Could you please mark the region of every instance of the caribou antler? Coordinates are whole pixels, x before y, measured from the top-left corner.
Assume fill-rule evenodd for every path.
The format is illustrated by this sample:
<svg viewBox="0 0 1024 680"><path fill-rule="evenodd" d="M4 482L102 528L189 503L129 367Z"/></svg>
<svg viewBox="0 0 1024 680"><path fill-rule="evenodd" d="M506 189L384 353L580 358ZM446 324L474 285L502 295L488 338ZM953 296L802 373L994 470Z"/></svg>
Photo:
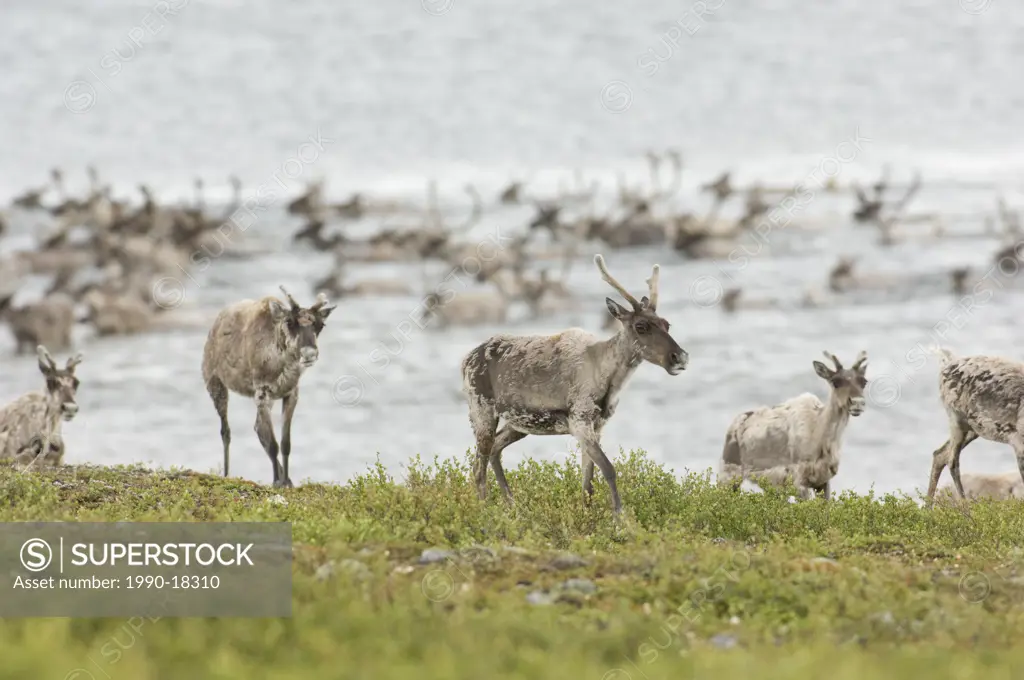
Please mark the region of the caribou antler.
<svg viewBox="0 0 1024 680"><path fill-rule="evenodd" d="M316 302L308 310L315 313L319 312L328 302L327 294L322 291L317 294Z"/></svg>
<svg viewBox="0 0 1024 680"><path fill-rule="evenodd" d="M468 184L464 187L464 191L472 198L472 205L470 214L465 222L456 228L459 232L464 232L468 231L479 222L483 214L483 200L473 184Z"/></svg>
<svg viewBox="0 0 1024 680"><path fill-rule="evenodd" d="M835 355L827 351L822 352L826 358L831 360L835 365L837 371L842 371L843 367L841 363Z"/></svg>
<svg viewBox="0 0 1024 680"><path fill-rule="evenodd" d="M660 200L666 199L677 193L681 185L682 171L682 157L680 152L675 149L670 149L665 152L665 156L670 160L672 167L672 179L668 186L659 190L654 197Z"/></svg>
<svg viewBox="0 0 1024 680"><path fill-rule="evenodd" d="M658 292L660 272L660 265L654 264L652 268L652 272L651 277L646 280L649 290L650 295L648 301L647 307L650 311L655 312L657 308L658 300Z"/></svg>
<svg viewBox="0 0 1024 680"><path fill-rule="evenodd" d="M81 363L83 356L81 352L74 355L67 360L66 365L66 371L72 371L77 365Z"/></svg>
<svg viewBox="0 0 1024 680"><path fill-rule="evenodd" d="M864 368L863 365L867 360L867 356L866 351L862 350L858 354L857 358L851 367L851 370L858 371L862 372Z"/></svg>
<svg viewBox="0 0 1024 680"><path fill-rule="evenodd" d="M52 370L56 370L56 365L52 357L48 351L42 344L37 347L37 353L40 363L47 365Z"/></svg>
<svg viewBox="0 0 1024 680"><path fill-rule="evenodd" d="M656 154L653 150L648 150L645 155L648 161L650 171L652 188L650 194L652 198L661 195L660 168L662 158Z"/></svg>
<svg viewBox="0 0 1024 680"><path fill-rule="evenodd" d="M282 284L279 287L283 294L285 295L293 310L301 309L301 306L285 288Z"/></svg>
<svg viewBox="0 0 1024 680"><path fill-rule="evenodd" d="M642 304L625 289L608 271L603 255L597 253L594 258L595 263L601 273L603 280L614 288L637 310L642 309Z"/></svg>

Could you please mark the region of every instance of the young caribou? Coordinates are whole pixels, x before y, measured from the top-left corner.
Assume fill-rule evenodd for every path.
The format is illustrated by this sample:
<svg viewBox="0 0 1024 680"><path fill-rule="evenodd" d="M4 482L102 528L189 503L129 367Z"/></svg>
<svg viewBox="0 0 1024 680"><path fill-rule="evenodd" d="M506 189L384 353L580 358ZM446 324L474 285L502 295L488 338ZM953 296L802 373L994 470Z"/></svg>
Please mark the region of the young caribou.
<svg viewBox="0 0 1024 680"><path fill-rule="evenodd" d="M677 375L687 367L688 355L669 334L669 323L657 314L659 265L655 264L648 282L650 296L637 300L609 274L602 254L593 258L603 278L631 304L631 311L606 297L607 310L621 323L618 332L604 341L577 327L549 336L495 335L468 353L462 361L463 389L469 404L469 415L478 450L474 470L479 497L485 499L488 461L508 502L513 501L500 460L503 449L529 435L571 435L580 443L583 468L583 489L588 499L593 493L592 480L596 463L609 485L614 513L622 511L614 467L600 446L602 429L615 412L620 392L642 361L663 367L671 375ZM504 420L504 426L498 430L499 420Z"/></svg>
<svg viewBox="0 0 1024 680"><path fill-rule="evenodd" d="M1024 483L1018 470L991 474L974 473L965 473L961 475L966 498L974 500L984 498L1001 500L1010 499L1024 499ZM951 498L955 498L952 484L947 483L938 489L939 495L945 495Z"/></svg>
<svg viewBox="0 0 1024 680"><path fill-rule="evenodd" d="M956 357L947 349L941 348L936 351L941 355L939 379L940 396L948 416L950 432L948 440L933 452L933 461L927 496L929 503L933 500L941 473L947 465L958 497L962 500L966 496L960 473L959 459L962 449L979 437L991 441L1011 445L1016 455L1019 473L1024 482L1024 363L1002 357L979 355Z"/></svg>
<svg viewBox="0 0 1024 680"><path fill-rule="evenodd" d="M228 476L230 432L227 416L228 392L254 398L257 407L256 433L273 466L273 486L293 487L289 474L289 458L291 446L291 425L299 393L299 380L304 371L315 364L319 356L317 342L326 320L335 307L327 305L327 295L320 293L315 304L305 309L281 286L290 308L271 295L258 300L243 300L223 309L214 322L205 344L202 365L203 378L221 421L224 467L224 477ZM274 436L271 414L272 403L282 399L283 422L280 449L283 465L278 463L278 444Z"/></svg>
<svg viewBox="0 0 1024 680"><path fill-rule="evenodd" d="M831 392L828 404L824 405L816 395L805 393L772 407L763 407L741 414L734 419L727 431L719 480L719 484L730 484L737 489L744 479L763 477L773 484L781 484L790 479L800 491L802 499L809 499L814 491L821 493L826 499L830 498L830 481L838 471L842 436L851 416L859 416L865 408L864 391L866 387L866 353L862 351L849 369L845 369L836 357L828 352L823 353L835 364L835 370L819 361L812 362L817 375L829 383Z"/></svg>
<svg viewBox="0 0 1024 680"><path fill-rule="evenodd" d="M42 344L37 349L39 368L45 379L45 390L31 392L22 396L0 409L0 459L13 459L20 465L28 465L37 462L46 465L59 465L65 450L61 432L62 421L71 421L77 413L76 393L80 382L75 375L75 367L83 360L80 353L68 359L63 369L59 368L48 351Z"/></svg>

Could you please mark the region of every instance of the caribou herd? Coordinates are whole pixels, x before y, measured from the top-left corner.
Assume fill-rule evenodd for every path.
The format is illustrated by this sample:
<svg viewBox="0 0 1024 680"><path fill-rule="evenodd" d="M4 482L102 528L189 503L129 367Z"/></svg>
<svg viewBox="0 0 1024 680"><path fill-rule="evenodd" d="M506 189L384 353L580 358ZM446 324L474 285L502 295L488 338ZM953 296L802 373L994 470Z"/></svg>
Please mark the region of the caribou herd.
<svg viewBox="0 0 1024 680"><path fill-rule="evenodd" d="M327 298L420 295L410 277L351 280L352 263L403 262L422 267L423 324L440 331L453 326L507 325L517 304L534 320L579 306L566 278L579 252L589 244L611 249L658 245L694 260L733 250L802 186L736 188L729 172L699 187L711 202L703 217L670 207L684 171L680 153L648 154L649 187L631 187L620 177L615 205L598 213L598 187L577 173L574 186L548 198L527 196L527 180L514 180L494 198L497 206L533 209L522 233L471 273L477 289L446 297L433 285L426 263L436 260L455 267L479 248L469 235L488 210L476 187L466 186L468 217L455 221L440 206L436 182L428 183L426 208L354 194L344 201L330 205L318 180L284 207L288 215L304 221L291 239L293 246L331 254L332 269L309 283L317 299L306 308L281 286L282 296L235 302L219 311L209 330L201 361L202 377L220 421L224 476L229 474L230 429L226 409L230 392L256 402L254 430L272 465L273 486L290 487L291 427L302 375L319 361L318 340L334 308ZM23 469L61 463L65 450L60 424L76 416L78 352L61 368L50 353L74 350L73 329L92 326L94 338L149 332L189 324L161 299L156 282L195 266L198 257L250 257L257 251L223 243L224 228L243 204L241 181L229 178L233 201L214 214L205 207L203 180L196 180L194 201L184 206L159 205L148 185L139 184L139 205L117 199L90 166L88 193L80 199L67 195L61 170L52 170L50 181L15 198L10 210L22 219L41 217L53 223L34 250L18 250L0 260L0 320L9 325L17 355L35 351L45 385L0 409L0 459L12 460ZM660 266L652 265L647 294L637 299L612 275L602 254L592 258L600 278L629 304L606 298L605 338L576 327L547 335L494 334L465 355L460 368L476 450L474 477L480 499L486 498L489 467L507 503L514 502L500 459L504 449L530 435L570 435L580 444L584 498L592 497L595 466L608 484L614 513L622 508L614 467L601 447L601 436L631 375L646 361L677 377L690 360L658 310ZM863 351L848 365L826 350L827 363L812 361L813 372L829 386L827 402L809 393L738 414L725 433L718 483L739 490L745 481L763 485L793 484L801 499L831 495L831 482L839 471L844 431L866 408L867 356ZM935 499L940 474L948 465L956 497L1024 497L1024 363L993 356L956 357L942 348L939 392L951 426L948 440L935 450L926 498ZM887 169L870 190L849 186L857 203L850 216L854 225L875 225L882 246L923 236L919 224L932 224L931 238L951 237L937 217L907 215L907 208L922 187L916 174L897 199L889 200L893 185ZM856 257L842 256L829 273L825 291L804 291L794 298L800 306L816 306L853 291L890 290L901 282L859 271ZM963 448L979 437L1013 446L1019 471L1002 475L960 475L959 460ZM726 313L784 305L776 298L751 299L736 287L723 292L719 307ZM31 276L52 276L40 299L15 306L20 282ZM1007 239L1020 236L1020 219L1000 196L997 215ZM962 265L944 273L953 295L964 295L973 273ZM374 234L356 238L343 225L370 219L383 224ZM746 196L738 215L722 217L729 200L740 193ZM284 416L278 444L270 416L277 400ZM1016 247L1002 245L994 261L1020 260ZM11 231L12 216L0 215L0 237ZM992 237L997 220L987 220L982 237ZM413 223L395 224L393 218L411 214ZM833 180L824 190L842 191Z"/></svg>

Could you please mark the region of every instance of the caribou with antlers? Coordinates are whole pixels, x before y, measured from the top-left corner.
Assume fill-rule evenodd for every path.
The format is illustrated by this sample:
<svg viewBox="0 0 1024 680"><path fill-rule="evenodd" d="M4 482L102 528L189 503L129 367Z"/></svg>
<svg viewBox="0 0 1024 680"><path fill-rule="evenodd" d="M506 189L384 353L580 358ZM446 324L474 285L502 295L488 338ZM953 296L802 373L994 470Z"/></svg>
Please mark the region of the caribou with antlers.
<svg viewBox="0 0 1024 680"><path fill-rule="evenodd" d="M59 368L50 354L42 344L37 349L39 368L45 379L45 389L23 395L0 410L0 459L14 459L20 466L40 462L47 465L56 465L61 462L65 449L61 433L62 421L71 421L77 413L76 393L79 386L79 380L75 375L75 368L82 360L81 353L69 358L63 368Z"/></svg>
<svg viewBox="0 0 1024 680"><path fill-rule="evenodd" d="M830 498L830 481L837 473L840 460L841 440L850 416L859 416L865 408L866 368L867 354L862 351L847 370L835 356L827 351L823 354L834 363L834 369L819 361L814 361L813 366L817 375L829 383L830 397L827 405L812 393L805 393L772 407L763 407L740 414L733 420L727 431L718 483L730 485L738 489L743 480L760 477L778 486L790 480L799 490L802 498L809 499L814 491Z"/></svg>
<svg viewBox="0 0 1024 680"><path fill-rule="evenodd" d="M477 446L474 475L480 499L486 498L486 476L489 463L508 502L513 501L500 460L503 449L529 435L571 435L580 443L583 466L583 489L588 500L593 492L592 480L596 463L609 485L613 510L617 515L621 510L615 469L600 445L602 429L615 412L620 392L643 360L662 367L671 375L677 375L687 367L688 355L669 334L669 322L657 314L660 265L655 264L648 280L649 295L637 301L608 271L602 254L593 258L604 280L631 304L631 310L606 297L607 308L622 326L612 337L603 340L577 327L549 336L495 335L469 352L462 361L463 390L469 402L470 419ZM504 426L498 430L499 420L504 420Z"/></svg>
<svg viewBox="0 0 1024 680"><path fill-rule="evenodd" d="M327 296L321 292L311 307L303 308L282 285L281 290L288 302L288 308L276 297L268 296L258 300L242 300L223 309L214 322L205 344L202 365L203 378L221 421L221 434L223 446L224 476L228 476L230 435L227 413L229 391L254 399L257 407L256 433L273 466L273 486L291 487L289 464L292 419L297 404L300 376L317 361L319 356L317 341L328 317L335 307L327 305ZM278 464L278 444L274 436L271 414L272 402L282 400L283 423L280 450L283 464Z"/></svg>

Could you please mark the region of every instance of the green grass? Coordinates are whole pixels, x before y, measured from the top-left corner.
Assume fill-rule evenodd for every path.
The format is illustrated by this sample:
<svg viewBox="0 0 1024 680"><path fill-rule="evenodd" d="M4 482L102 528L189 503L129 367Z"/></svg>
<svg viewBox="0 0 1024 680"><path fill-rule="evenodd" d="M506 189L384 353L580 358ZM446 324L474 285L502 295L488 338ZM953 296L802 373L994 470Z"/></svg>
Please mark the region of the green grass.
<svg viewBox="0 0 1024 680"><path fill-rule="evenodd" d="M11 619L0 621L0 677L89 680L312 678L492 678L644 680L663 678L930 678L1008 678L1024 666L1024 575L1019 572L1024 541L1024 511L1015 500L923 509L909 497L842 494L838 499L791 504L783 493L737 494L715 487L701 474L678 478L636 452L616 461L626 517L619 523L611 517L607 487L598 481L593 504L584 505L577 459L560 463L526 462L508 474L518 505L504 506L492 477L489 501L478 502L464 461L410 462L397 481L380 465L344 486L309 484L288 491L196 473L129 468L69 467L26 473L0 467L0 521L289 521L294 529L293 619ZM431 565L417 564L424 548L452 550L453 558ZM558 559L569 552L583 563L569 568ZM288 504L271 501L280 492Z"/></svg>

